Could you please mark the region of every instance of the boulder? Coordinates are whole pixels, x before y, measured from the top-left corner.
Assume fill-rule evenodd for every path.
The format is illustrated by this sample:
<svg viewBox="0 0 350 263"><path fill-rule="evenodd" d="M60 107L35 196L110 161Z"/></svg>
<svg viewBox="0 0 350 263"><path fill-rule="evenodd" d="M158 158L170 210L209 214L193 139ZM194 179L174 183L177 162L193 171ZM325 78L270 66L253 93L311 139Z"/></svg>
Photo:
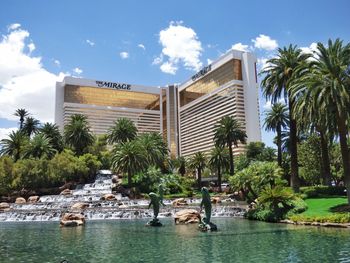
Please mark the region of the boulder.
<svg viewBox="0 0 350 263"><path fill-rule="evenodd" d="M80 203L76 203L71 206L71 209L76 210L82 210L89 207L89 204L88 203L78 202Z"/></svg>
<svg viewBox="0 0 350 263"><path fill-rule="evenodd" d="M113 175L112 178L112 183L119 184L120 182L121 181L117 175Z"/></svg>
<svg viewBox="0 0 350 263"><path fill-rule="evenodd" d="M26 202L26 201L23 197L20 197L16 198L16 199L15 203L18 204L25 204Z"/></svg>
<svg viewBox="0 0 350 263"><path fill-rule="evenodd" d="M38 202L40 197L38 196L30 196L27 201L29 202L27 203L34 203Z"/></svg>
<svg viewBox="0 0 350 263"><path fill-rule="evenodd" d="M61 217L60 224L63 227L71 227L83 225L85 224L85 219L84 215L80 214L72 213L66 213Z"/></svg>
<svg viewBox="0 0 350 263"><path fill-rule="evenodd" d="M200 214L197 210L191 209L183 209L185 210L181 210L175 213L174 217L175 221L175 224L184 224L195 223L199 223L201 220Z"/></svg>
<svg viewBox="0 0 350 263"><path fill-rule="evenodd" d="M115 195L111 194L106 194L100 199L104 200L109 201L115 200L116 199Z"/></svg>
<svg viewBox="0 0 350 263"><path fill-rule="evenodd" d="M188 205L187 201L183 198L178 198L180 199L175 199L172 203L173 206L183 206Z"/></svg>
<svg viewBox="0 0 350 263"><path fill-rule="evenodd" d="M119 204L118 208L126 209L130 207L129 206L124 204L120 205Z"/></svg>
<svg viewBox="0 0 350 263"><path fill-rule="evenodd" d="M216 204L217 204L222 202L220 197L212 197L211 199L211 203Z"/></svg>
<svg viewBox="0 0 350 263"><path fill-rule="evenodd" d="M60 194L61 195L72 195L72 191L68 189L63 190Z"/></svg>
<svg viewBox="0 0 350 263"><path fill-rule="evenodd" d="M10 205L8 203L4 202L0 203L0 211L8 211L10 209Z"/></svg>

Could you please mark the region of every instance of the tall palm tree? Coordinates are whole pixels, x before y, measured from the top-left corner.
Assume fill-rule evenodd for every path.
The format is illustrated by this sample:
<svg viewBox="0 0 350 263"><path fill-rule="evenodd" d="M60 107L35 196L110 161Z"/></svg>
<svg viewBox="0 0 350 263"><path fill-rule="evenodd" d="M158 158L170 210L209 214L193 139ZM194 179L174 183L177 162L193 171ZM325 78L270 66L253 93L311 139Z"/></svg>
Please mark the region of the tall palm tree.
<svg viewBox="0 0 350 263"><path fill-rule="evenodd" d="M40 126L40 121L32 117L26 117L22 128L23 133L27 135L29 138L32 134L36 134L39 130Z"/></svg>
<svg viewBox="0 0 350 263"><path fill-rule="evenodd" d="M112 168L113 170L127 174L128 180L128 187L130 188L132 185L132 175L136 173L145 169L147 165L147 160L146 155L143 148L138 141L134 140L135 141L129 141L118 145L113 149L112 156Z"/></svg>
<svg viewBox="0 0 350 263"><path fill-rule="evenodd" d="M43 125L39 130L41 134L45 135L49 140L50 138L50 143L55 150L59 152L61 152L63 149L63 138L60 132L59 128L56 124L52 124L52 123L47 122L43 124Z"/></svg>
<svg viewBox="0 0 350 263"><path fill-rule="evenodd" d="M94 141L94 137L91 132L90 129L86 116L79 114L76 114L72 115L70 120L68 124L64 127L64 140L67 145L73 148L76 154L78 155L82 155L87 147L88 147L92 145Z"/></svg>
<svg viewBox="0 0 350 263"><path fill-rule="evenodd" d="M202 152L196 152L195 154L190 157L189 163L189 167L197 171L197 177L198 189L202 188L201 187L202 180L201 178L202 172L206 165L207 160L205 154Z"/></svg>
<svg viewBox="0 0 350 263"><path fill-rule="evenodd" d="M144 149L147 154L147 158L149 165L153 165L162 168L163 164L166 159L168 155L168 149L167 145L164 141L162 136L159 133L153 132L149 133L144 133L140 135L138 139L140 143L140 144Z"/></svg>
<svg viewBox="0 0 350 263"><path fill-rule="evenodd" d="M108 143L112 144L115 143L122 143L133 140L136 138L138 130L134 123L131 120L127 118L119 118L114 124L108 131L107 133Z"/></svg>
<svg viewBox="0 0 350 263"><path fill-rule="evenodd" d="M57 151L54 149L50 141L50 139L43 134L39 133L33 137L24 152L24 156L27 158L31 157L34 158L39 159L43 157L52 158Z"/></svg>
<svg viewBox="0 0 350 263"><path fill-rule="evenodd" d="M219 120L215 126L215 131L214 138L215 144L219 146L223 146L223 147L227 145L229 149L230 163L230 175L234 175L234 167L233 150L233 146L238 147L238 142L246 143L247 135L245 131L242 128L239 122L231 116L226 116Z"/></svg>
<svg viewBox="0 0 350 263"><path fill-rule="evenodd" d="M13 131L9 134L8 139L2 139L0 142L0 155L6 155L10 156L16 161L20 159L26 146L28 143L28 137L25 135L19 130L17 131Z"/></svg>
<svg viewBox="0 0 350 263"><path fill-rule="evenodd" d="M278 51L277 57L268 60L268 66L260 73L265 75L261 83L265 97L275 103L282 97L288 102L289 114L290 143L291 165L291 186L295 192L299 192L300 182L298 172L297 145L297 123L293 113L294 104L296 98L291 96L290 88L292 81L296 79L301 71L297 69L303 65L307 66L307 60L310 56L310 54L305 54L296 46L289 45L289 47L279 48Z"/></svg>
<svg viewBox="0 0 350 263"><path fill-rule="evenodd" d="M339 137L343 165L344 177L347 191L348 201L350 205L350 160L347 139L348 132L347 123L349 117L350 97L350 43L344 46L341 40L337 39L334 41L328 40L328 48L321 43L317 43L317 55L311 69L310 73L303 76L300 80L300 84L293 85L293 96L297 98L301 94L311 94L308 96L318 98L313 101L316 107L324 111L330 111L334 112L334 117L336 121L336 126Z"/></svg>
<svg viewBox="0 0 350 263"><path fill-rule="evenodd" d="M227 150L227 148L220 146L215 146L212 150L210 154L209 164L212 168L216 169L218 177L219 192L222 192L221 183L222 183L221 176L221 171L228 168L230 163L229 154Z"/></svg>
<svg viewBox="0 0 350 263"><path fill-rule="evenodd" d="M267 111L264 124L266 130L269 131L276 131L277 135L276 137L277 151L277 156L278 164L281 168L282 164L282 144L281 139L282 133L282 129L284 129L288 126L289 122L289 118L287 106L281 103L275 103L269 111Z"/></svg>
<svg viewBox="0 0 350 263"><path fill-rule="evenodd" d="M21 109L17 109L14 114L14 115L19 117L20 119L20 131L23 127L23 125L25 118L25 117L29 116L29 112L26 110L22 108L19 108Z"/></svg>
<svg viewBox="0 0 350 263"><path fill-rule="evenodd" d="M177 169L178 173L182 175L180 176L184 176L186 174L186 170L187 162L186 158L182 156L179 156L178 158L174 160L174 165Z"/></svg>

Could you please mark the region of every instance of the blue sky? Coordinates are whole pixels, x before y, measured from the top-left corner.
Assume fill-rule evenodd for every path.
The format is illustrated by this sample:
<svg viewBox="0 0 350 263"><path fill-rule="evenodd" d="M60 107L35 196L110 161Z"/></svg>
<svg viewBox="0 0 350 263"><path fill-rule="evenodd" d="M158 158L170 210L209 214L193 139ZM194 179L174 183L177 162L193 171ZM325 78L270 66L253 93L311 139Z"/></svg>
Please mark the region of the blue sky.
<svg viewBox="0 0 350 263"><path fill-rule="evenodd" d="M146 85L162 85L183 82L200 67L207 64L209 60L214 60L233 46L251 50L259 58L260 68L275 52L277 47L282 47L291 43L304 47L306 52L313 49L312 43L322 42L339 37L346 42L350 42L350 2L345 0L331 1L204 1L79 1L48 1L40 0L32 1L2 0L0 13L0 139L18 124L12 112L18 108L25 108L42 121L53 121L54 111L54 91L55 81L60 79L65 75ZM263 141L272 146L272 135L263 131ZM265 101L261 99L261 114L264 110ZM171 36L171 32L178 36L175 40Z"/></svg>

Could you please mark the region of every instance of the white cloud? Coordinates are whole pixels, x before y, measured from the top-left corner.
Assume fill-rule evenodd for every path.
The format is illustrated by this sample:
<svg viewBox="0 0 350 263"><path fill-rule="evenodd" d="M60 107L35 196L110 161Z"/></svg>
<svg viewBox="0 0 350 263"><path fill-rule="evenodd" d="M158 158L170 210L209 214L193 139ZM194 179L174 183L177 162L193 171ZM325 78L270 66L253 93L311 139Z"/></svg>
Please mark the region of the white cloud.
<svg viewBox="0 0 350 263"><path fill-rule="evenodd" d="M96 44L94 42L88 39L87 38L86 43L90 45L90 46L94 46Z"/></svg>
<svg viewBox="0 0 350 263"><path fill-rule="evenodd" d="M56 75L46 70L41 63L41 57L35 57L25 51L28 44L29 32L20 28L20 26L9 26L11 31L6 35L3 35L0 40L0 118L12 120L18 120L13 114L17 108L25 108L37 118L44 122L49 121L53 121L54 112L55 90L56 81L61 81L64 75L63 73Z"/></svg>
<svg viewBox="0 0 350 263"><path fill-rule="evenodd" d="M237 43L231 46L233 47L230 47L234 50L244 51L245 52L249 51L249 46L247 45L245 45L239 42L240 43Z"/></svg>
<svg viewBox="0 0 350 263"><path fill-rule="evenodd" d="M183 26L181 22L175 22L171 21L168 28L161 30L159 34L159 43L163 46L162 53L158 58L161 58L161 55L167 58L167 61L160 63L164 63L160 67L161 70L166 73L175 74L180 64L182 64L186 69L198 71L202 66L202 62L200 61L200 57L203 50L201 43L198 39L196 32L192 28ZM156 64L161 59L156 59L152 64Z"/></svg>
<svg viewBox="0 0 350 263"><path fill-rule="evenodd" d="M162 72L170 74L175 75L176 72L178 68L173 64L169 62L164 62L160 67L160 68Z"/></svg>
<svg viewBox="0 0 350 263"><path fill-rule="evenodd" d="M59 68L61 64L59 60L55 59L57 60L54 60L54 62Z"/></svg>
<svg viewBox="0 0 350 263"><path fill-rule="evenodd" d="M268 36L261 34L259 36L254 39L252 39L253 44L254 42L254 47L259 49L272 50L276 49L278 46L278 45L277 41L272 39Z"/></svg>
<svg viewBox="0 0 350 263"><path fill-rule="evenodd" d="M317 51L317 43L313 42L314 43L311 43L309 47L300 47L300 49L301 49L303 53L308 54L312 54Z"/></svg>
<svg viewBox="0 0 350 263"><path fill-rule="evenodd" d="M212 63L214 61L210 59L207 59L207 63L208 65Z"/></svg>
<svg viewBox="0 0 350 263"><path fill-rule="evenodd" d="M8 26L8 31L16 30L16 29L20 28L21 25L18 23L14 23Z"/></svg>
<svg viewBox="0 0 350 263"><path fill-rule="evenodd" d="M138 44L138 47L143 49L144 51L146 49L144 45L142 44Z"/></svg>
<svg viewBox="0 0 350 263"><path fill-rule="evenodd" d="M83 70L77 67L73 69L74 72L79 75L84 72L83 71Z"/></svg>
<svg viewBox="0 0 350 263"><path fill-rule="evenodd" d="M19 128L13 127L11 128L0 128L0 140L5 139L7 139L9 134L13 131L15 131Z"/></svg>
<svg viewBox="0 0 350 263"><path fill-rule="evenodd" d="M36 47L35 47L34 43L31 43L27 45L29 49L29 53L30 53L35 50Z"/></svg>
<svg viewBox="0 0 350 263"><path fill-rule="evenodd" d="M123 59L127 59L129 57L129 53L124 51L122 52L120 52L120 57Z"/></svg>
<svg viewBox="0 0 350 263"><path fill-rule="evenodd" d="M259 71L262 70L266 69L270 64L268 62L269 58L263 57L257 59L257 64Z"/></svg>
<svg viewBox="0 0 350 263"><path fill-rule="evenodd" d="M158 65L162 63L163 61L163 56L161 53L160 56L155 58L154 59L152 63L154 65Z"/></svg>

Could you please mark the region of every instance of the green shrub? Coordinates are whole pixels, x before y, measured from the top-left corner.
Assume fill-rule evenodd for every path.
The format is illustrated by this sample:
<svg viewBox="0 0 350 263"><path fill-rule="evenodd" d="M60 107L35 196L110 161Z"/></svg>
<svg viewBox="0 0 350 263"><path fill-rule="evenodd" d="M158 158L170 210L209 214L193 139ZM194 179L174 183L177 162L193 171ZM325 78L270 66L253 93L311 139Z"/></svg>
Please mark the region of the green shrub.
<svg viewBox="0 0 350 263"><path fill-rule="evenodd" d="M324 216L314 216L296 215L292 215L287 218L295 222L318 222L323 223L327 222L334 223L350 223L350 213L338 213L340 214L335 214Z"/></svg>
<svg viewBox="0 0 350 263"><path fill-rule="evenodd" d="M313 198L327 196L346 196L345 187L341 186L313 186L309 187L301 187L300 189L301 195L302 193L305 197L306 198Z"/></svg>

